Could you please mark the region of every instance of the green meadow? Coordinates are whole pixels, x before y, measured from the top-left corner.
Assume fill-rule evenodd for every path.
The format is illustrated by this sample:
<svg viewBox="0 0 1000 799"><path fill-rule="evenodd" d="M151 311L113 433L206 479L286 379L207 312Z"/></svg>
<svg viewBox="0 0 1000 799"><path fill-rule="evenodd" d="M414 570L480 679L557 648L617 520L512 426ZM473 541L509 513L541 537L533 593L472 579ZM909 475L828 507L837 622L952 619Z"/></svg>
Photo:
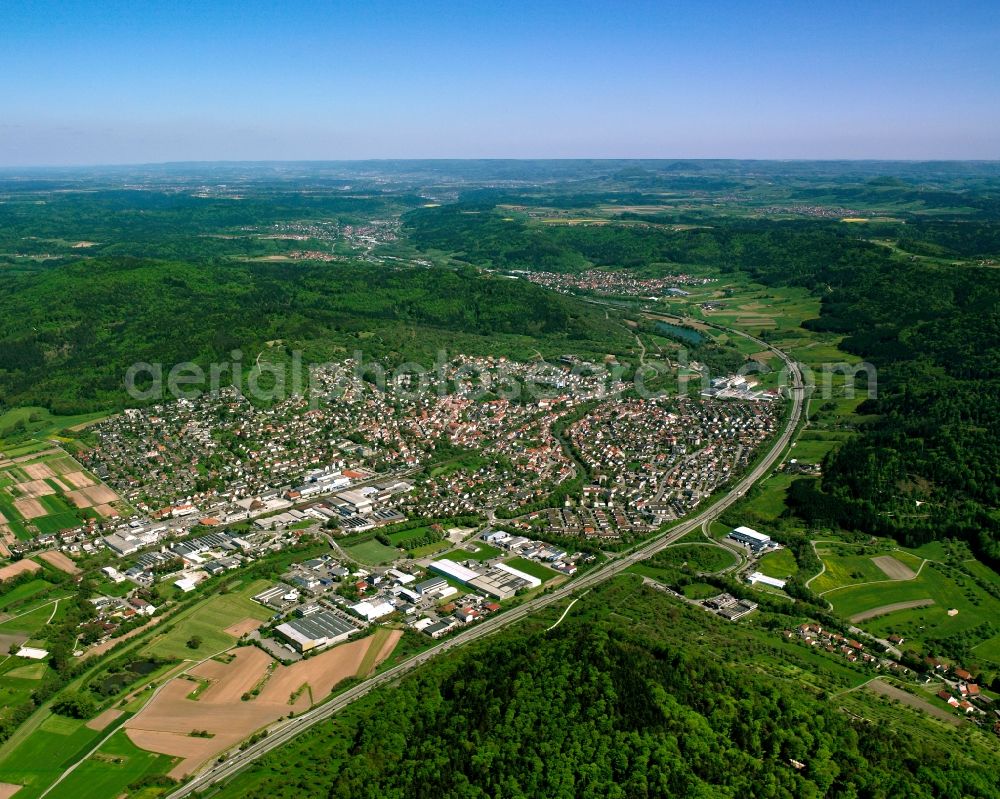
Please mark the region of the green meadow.
<svg viewBox="0 0 1000 799"><path fill-rule="evenodd" d="M461 547L444 554L440 558L455 561L475 560L478 561L485 561L498 557L504 553L501 550L482 541L474 540L465 544Z"/></svg>
<svg viewBox="0 0 1000 799"><path fill-rule="evenodd" d="M157 632L141 650L141 654L175 660L192 659L202 659L233 646L238 639L223 630L238 621L250 618L264 621L272 615L269 609L253 601L251 597L272 584L266 580L255 580L230 593L213 595L201 601L190 610L182 611L182 618L173 618L164 622L165 630ZM200 647L193 649L187 646L187 642L196 636L201 639Z"/></svg>
<svg viewBox="0 0 1000 799"><path fill-rule="evenodd" d="M786 579L798 573L798 565L791 551L787 549L782 549L767 553L760 558L756 569L766 575L780 579Z"/></svg>
<svg viewBox="0 0 1000 799"><path fill-rule="evenodd" d="M519 557L514 557L504 562L509 566L539 579L544 583L559 575L559 573L535 561Z"/></svg>
<svg viewBox="0 0 1000 799"><path fill-rule="evenodd" d="M55 799L104 799L125 794L127 787L145 777L164 774L177 762L176 758L143 750L131 743L124 731L117 731L93 754L81 763L69 776L47 795Z"/></svg>
<svg viewBox="0 0 1000 799"><path fill-rule="evenodd" d="M835 590L824 595L838 613L846 617L896 603L928 599L935 603L931 606L897 611L865 622L864 628L878 634L894 632L915 641L945 637L969 631L987 622L994 624L1000 617L1000 600L981 588L973 579L935 563L928 563L916 579L904 581L890 581L874 583ZM986 647L986 653L992 653L992 644ZM949 615L948 610L958 610L957 614Z"/></svg>
<svg viewBox="0 0 1000 799"><path fill-rule="evenodd" d="M400 553L395 547L387 546L374 539L344 546L343 550L352 558L360 563L370 565L379 565L393 561Z"/></svg>

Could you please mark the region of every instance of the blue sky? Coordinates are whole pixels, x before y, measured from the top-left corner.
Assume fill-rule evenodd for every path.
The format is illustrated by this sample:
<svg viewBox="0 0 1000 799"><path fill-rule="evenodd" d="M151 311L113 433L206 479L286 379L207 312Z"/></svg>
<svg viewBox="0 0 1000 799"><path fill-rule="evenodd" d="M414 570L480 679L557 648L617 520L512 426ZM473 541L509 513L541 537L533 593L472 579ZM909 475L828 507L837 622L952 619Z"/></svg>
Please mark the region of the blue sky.
<svg viewBox="0 0 1000 799"><path fill-rule="evenodd" d="M228 2L21 0L0 5L0 165L127 163L179 160L482 157L1000 158L1000 2L809 2L510 2L481 0Z"/></svg>

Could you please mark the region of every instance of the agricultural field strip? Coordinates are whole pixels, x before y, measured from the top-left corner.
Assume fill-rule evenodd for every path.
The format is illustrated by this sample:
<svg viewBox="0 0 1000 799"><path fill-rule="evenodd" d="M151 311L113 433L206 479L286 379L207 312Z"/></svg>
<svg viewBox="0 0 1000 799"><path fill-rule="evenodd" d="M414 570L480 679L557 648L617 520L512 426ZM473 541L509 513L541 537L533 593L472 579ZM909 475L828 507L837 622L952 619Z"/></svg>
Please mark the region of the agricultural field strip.
<svg viewBox="0 0 1000 799"><path fill-rule="evenodd" d="M6 522L21 528L26 524L34 524L42 534L57 531L78 522L75 516L69 516L78 510L93 508L120 501L120 497L102 481L91 474L69 453L59 445L42 451L3 461L0 471L8 474L13 482L0 496L1 503L13 517ZM21 493L20 498L10 494L14 487Z"/></svg>
<svg viewBox="0 0 1000 799"><path fill-rule="evenodd" d="M831 593L845 589L863 586L868 586L889 583L897 583L911 581L917 579L923 570L924 566L932 561L924 559L916 573L912 577L908 577L897 579L890 579L870 581L841 585L819 593L819 596L825 596Z"/></svg>
<svg viewBox="0 0 1000 799"><path fill-rule="evenodd" d="M826 564L816 548L818 544L831 544L839 546L847 546L851 545L842 541L825 539L823 540L811 540L810 543L813 548L814 553L821 564L821 570L804 582L804 584L808 589L812 582L821 576L826 572ZM913 576L899 579L890 579L878 581L861 582L848 585L838 586L820 593L820 596L845 588L855 587L862 585L870 585L883 582L897 582L915 579L919 577L925 565L930 562L935 562L924 557L917 571ZM894 548L892 552L901 552L905 554L905 550Z"/></svg>
<svg viewBox="0 0 1000 799"><path fill-rule="evenodd" d="M935 605L935 600L929 598L927 599L920 599L903 601L877 607L852 615L849 619L850 622L855 623L877 618L884 615L888 615L897 611L929 607Z"/></svg>
<svg viewBox="0 0 1000 799"><path fill-rule="evenodd" d="M0 761L4 760L50 717L51 713L48 708L50 703L46 703L39 707L31 717L15 731L13 735L0 745ZM188 607L177 607L162 616L155 617L153 621L180 620L195 612L199 608L198 604ZM145 638L145 634L159 625L154 624L151 628L147 627L139 628L128 635L135 639L124 648L121 654L149 643ZM77 688L102 667L103 663L97 662L89 669L80 675L67 686L68 689ZM55 600L50 600L42 605L36 607L29 612L34 612Z"/></svg>
<svg viewBox="0 0 1000 799"><path fill-rule="evenodd" d="M39 799L45 797L85 761L97 753L104 744L119 730L117 726L68 768L51 784L39 795ZM224 653L233 647L227 648L206 657L198 661L190 661L183 669L164 681L156 687L144 704L148 705L171 680L179 677L198 665Z"/></svg>

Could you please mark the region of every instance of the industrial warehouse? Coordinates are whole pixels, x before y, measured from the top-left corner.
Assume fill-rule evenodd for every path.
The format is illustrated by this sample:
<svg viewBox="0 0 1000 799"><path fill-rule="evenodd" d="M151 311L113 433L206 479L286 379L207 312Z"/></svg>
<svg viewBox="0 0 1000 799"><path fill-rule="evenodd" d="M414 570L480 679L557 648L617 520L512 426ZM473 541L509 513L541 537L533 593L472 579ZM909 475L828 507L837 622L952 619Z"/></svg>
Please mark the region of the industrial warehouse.
<svg viewBox="0 0 1000 799"><path fill-rule="evenodd" d="M330 646L347 640L349 636L357 632L359 628L329 610L322 610L304 617L295 619L277 626L275 630L290 642L301 654L321 647Z"/></svg>
<svg viewBox="0 0 1000 799"><path fill-rule="evenodd" d="M776 547L776 545L769 536L758 532L749 527L741 526L736 528L730 533L728 537L733 540L746 546L755 554L761 553L765 550Z"/></svg>
<svg viewBox="0 0 1000 799"><path fill-rule="evenodd" d="M430 569L498 599L503 600L513 597L519 589L538 588L542 584L541 580L502 563L496 565L483 572L479 572L458 563L448 560L440 560L430 563Z"/></svg>

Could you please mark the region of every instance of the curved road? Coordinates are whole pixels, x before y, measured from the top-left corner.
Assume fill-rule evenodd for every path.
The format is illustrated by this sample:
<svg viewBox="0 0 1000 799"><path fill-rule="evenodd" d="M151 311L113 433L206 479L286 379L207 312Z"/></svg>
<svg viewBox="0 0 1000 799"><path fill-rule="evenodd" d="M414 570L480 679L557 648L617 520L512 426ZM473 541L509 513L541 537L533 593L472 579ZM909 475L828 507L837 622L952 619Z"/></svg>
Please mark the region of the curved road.
<svg viewBox="0 0 1000 799"><path fill-rule="evenodd" d="M799 424L805 401L805 388L799 366L785 353L757 338L743 332L721 328L752 340L781 357L790 372L792 408L784 428L765 457L726 494L705 510L679 523L642 546L584 574L559 588L475 625L346 691L323 704L270 728L267 737L211 766L169 795L167 799L180 799L231 777L271 750L289 741L313 725L327 718L377 688L397 679L438 655L489 635L546 606L567 598L580 589L586 589L612 578L634 564L651 556L703 524L714 519L742 497L753 484L766 475L791 441Z"/></svg>

